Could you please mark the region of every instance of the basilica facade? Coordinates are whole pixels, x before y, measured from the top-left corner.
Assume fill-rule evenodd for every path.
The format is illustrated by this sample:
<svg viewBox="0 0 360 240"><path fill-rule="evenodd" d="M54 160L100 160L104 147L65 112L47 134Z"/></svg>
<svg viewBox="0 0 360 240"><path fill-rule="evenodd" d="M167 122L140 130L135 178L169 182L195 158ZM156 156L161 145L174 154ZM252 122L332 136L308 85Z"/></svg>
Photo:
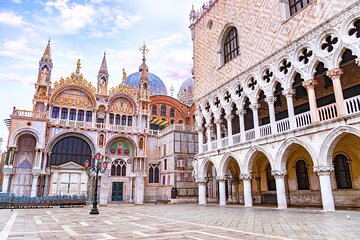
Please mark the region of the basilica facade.
<svg viewBox="0 0 360 240"><path fill-rule="evenodd" d="M199 195L199 203L217 202L221 205L238 202L249 208L255 204L277 204L278 208L290 206L320 206L326 211L334 211L336 207L355 207L360 205L360 64L360 3L355 0L332 1L310 0L272 0L268 1L234 0L212 0L204 4L199 11L191 10L190 23L194 49L196 123L199 139L199 153L194 166Z"/></svg>
<svg viewBox="0 0 360 240"><path fill-rule="evenodd" d="M122 82L110 89L106 57L105 53L97 77L97 85L93 86L81 73L81 63L78 59L75 72L52 83L51 74L53 67L50 40L39 63L38 79L35 84L35 91L32 110L13 109L7 145L7 153L3 168L2 192L23 196L81 195L92 196L94 187L94 173L88 170L93 166L106 166L97 162L108 163L99 179L100 204L111 202L123 202L139 204L150 201L177 199L190 200L197 197L197 187L192 181L192 160L198 149L197 134L192 127L194 119L194 108L167 95L167 90L161 79L154 74L150 73L146 61L147 48L144 42L142 49L143 59L138 71L128 76L123 72ZM181 138L192 139L191 145L182 145Z"/></svg>

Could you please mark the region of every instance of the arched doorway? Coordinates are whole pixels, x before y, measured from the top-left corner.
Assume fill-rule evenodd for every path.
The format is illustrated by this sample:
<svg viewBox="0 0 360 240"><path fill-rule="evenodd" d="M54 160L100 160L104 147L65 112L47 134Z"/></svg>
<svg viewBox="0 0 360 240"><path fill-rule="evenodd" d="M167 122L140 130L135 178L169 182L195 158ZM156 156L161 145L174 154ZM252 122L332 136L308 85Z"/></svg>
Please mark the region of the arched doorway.
<svg viewBox="0 0 360 240"><path fill-rule="evenodd" d="M221 168L223 173L221 174L224 176L225 184L225 195L226 203L231 204L235 204L239 203L239 202L240 197L242 202L243 200L242 195L241 193L239 197L239 191L240 187L239 186L240 182L239 180L240 172L240 168L238 163L234 157L232 156L228 156L224 162L224 164L222 168Z"/></svg>
<svg viewBox="0 0 360 240"><path fill-rule="evenodd" d="M36 141L35 137L29 134L25 134L20 136L17 144L18 148L16 153L14 165L15 167L15 171L11 181L10 192L18 196L31 196L32 184L33 177L32 173L32 169L35 165L36 157L36 151L35 149L36 145ZM36 192L36 186L34 186ZM36 194L33 194L34 197Z"/></svg>

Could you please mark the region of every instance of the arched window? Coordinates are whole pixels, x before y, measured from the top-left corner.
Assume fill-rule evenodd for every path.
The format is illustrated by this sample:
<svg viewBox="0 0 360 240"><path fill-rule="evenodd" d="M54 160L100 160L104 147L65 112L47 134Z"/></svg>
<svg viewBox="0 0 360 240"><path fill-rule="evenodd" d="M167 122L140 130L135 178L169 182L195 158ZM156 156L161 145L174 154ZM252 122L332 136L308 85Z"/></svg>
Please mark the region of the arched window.
<svg viewBox="0 0 360 240"><path fill-rule="evenodd" d="M71 161L79 164L84 165L85 160L91 160L91 149L88 143L84 140L78 137L65 137L57 142L54 146L52 150L50 165L60 165Z"/></svg>
<svg viewBox="0 0 360 240"><path fill-rule="evenodd" d="M352 183L351 179L349 163L348 164L348 159L345 155L341 154L339 154L335 156L334 161L335 174L336 178L337 188L340 189L351 189L352 187Z"/></svg>
<svg viewBox="0 0 360 240"><path fill-rule="evenodd" d="M157 115L157 107L158 106L154 105L152 107L152 115Z"/></svg>
<svg viewBox="0 0 360 240"><path fill-rule="evenodd" d="M165 105L161 105L161 116L166 116L166 106Z"/></svg>
<svg viewBox="0 0 360 240"><path fill-rule="evenodd" d="M128 116L128 126L132 126L132 116Z"/></svg>
<svg viewBox="0 0 360 240"><path fill-rule="evenodd" d="M67 108L63 108L62 110L61 108L61 119L67 119L68 115L68 109Z"/></svg>
<svg viewBox="0 0 360 240"><path fill-rule="evenodd" d="M53 107L52 110L52 118L59 118L59 113L60 109L57 107Z"/></svg>
<svg viewBox="0 0 360 240"><path fill-rule="evenodd" d="M269 164L266 169L267 183L268 187L268 191L276 191L276 185L274 176L272 176L271 171L271 165Z"/></svg>
<svg viewBox="0 0 360 240"><path fill-rule="evenodd" d="M124 114L121 119L121 125L125 126L126 124L126 117Z"/></svg>
<svg viewBox="0 0 360 240"><path fill-rule="evenodd" d="M174 108L170 108L170 117L175 117L175 109Z"/></svg>
<svg viewBox="0 0 360 240"><path fill-rule="evenodd" d="M87 111L86 114L86 122L92 122L92 112L91 111Z"/></svg>
<svg viewBox="0 0 360 240"><path fill-rule="evenodd" d="M302 9L307 6L311 3L311 0L289 0L289 6L290 12L290 16L292 16L296 13L300 11Z"/></svg>
<svg viewBox="0 0 360 240"><path fill-rule="evenodd" d="M118 113L116 116L115 123L116 125L120 125L120 116Z"/></svg>
<svg viewBox="0 0 360 240"><path fill-rule="evenodd" d="M69 116L69 120L75 120L76 118L76 110L75 109L71 109L70 112Z"/></svg>
<svg viewBox="0 0 360 240"><path fill-rule="evenodd" d="M125 177L126 175L126 165L127 165L125 161L123 160L114 160L112 163L111 172L111 176L120 176Z"/></svg>
<svg viewBox="0 0 360 240"><path fill-rule="evenodd" d="M159 168L158 164L150 164L149 167L149 175L148 173L149 179L149 183L159 183L160 176L159 172Z"/></svg>
<svg viewBox="0 0 360 240"><path fill-rule="evenodd" d="M109 122L110 124L114 124L114 114L110 113L109 116Z"/></svg>
<svg viewBox="0 0 360 240"><path fill-rule="evenodd" d="M296 173L298 186L298 190L309 190L309 189L308 170L306 164L306 163L304 160L300 160L296 162Z"/></svg>
<svg viewBox="0 0 360 240"><path fill-rule="evenodd" d="M233 26L225 38L224 47L224 63L226 63L235 58L239 53L238 36L237 29L234 27Z"/></svg>
<svg viewBox="0 0 360 240"><path fill-rule="evenodd" d="M78 115L77 120L80 121L84 121L84 111L83 110L79 110L78 113Z"/></svg>

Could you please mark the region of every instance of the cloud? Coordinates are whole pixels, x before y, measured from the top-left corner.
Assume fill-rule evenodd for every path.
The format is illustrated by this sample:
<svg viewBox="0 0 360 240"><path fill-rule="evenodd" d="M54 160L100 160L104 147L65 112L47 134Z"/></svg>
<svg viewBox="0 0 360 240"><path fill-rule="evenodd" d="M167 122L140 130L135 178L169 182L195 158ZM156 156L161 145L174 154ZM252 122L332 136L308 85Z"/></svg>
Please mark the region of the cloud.
<svg viewBox="0 0 360 240"><path fill-rule="evenodd" d="M10 0L13 2L17 4L19 4L23 2L20 0Z"/></svg>
<svg viewBox="0 0 360 240"><path fill-rule="evenodd" d="M0 72L0 79L7 81L18 82L24 85L28 85L33 86L34 82L33 76L27 77L21 74L17 73L6 73Z"/></svg>
<svg viewBox="0 0 360 240"><path fill-rule="evenodd" d="M12 26L13 27L19 27L23 25L24 24L22 16L17 16L15 13L7 11L0 11L0 23Z"/></svg>
<svg viewBox="0 0 360 240"><path fill-rule="evenodd" d="M119 15L117 15L115 20L116 26L122 29L127 30L129 29L135 24L143 19L140 15L130 15L124 12L120 11L117 12L121 14Z"/></svg>

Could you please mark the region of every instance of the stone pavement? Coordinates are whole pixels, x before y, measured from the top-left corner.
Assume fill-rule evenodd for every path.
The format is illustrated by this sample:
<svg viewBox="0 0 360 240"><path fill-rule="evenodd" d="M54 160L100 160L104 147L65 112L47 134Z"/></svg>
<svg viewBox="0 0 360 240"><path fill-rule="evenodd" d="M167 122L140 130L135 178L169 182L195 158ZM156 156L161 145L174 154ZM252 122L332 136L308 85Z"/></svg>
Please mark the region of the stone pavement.
<svg viewBox="0 0 360 240"><path fill-rule="evenodd" d="M325 213L319 210L309 209L293 209L281 210L263 207L245 208L241 206L222 206L214 205L200 206L196 204L180 204L178 205L144 205L140 206L128 205L110 205L99 208L101 215L89 215L90 207L80 208L60 208L8 210L0 210L0 240L7 239L193 239L197 240L206 239L360 239L360 212L354 211L338 211L334 213Z"/></svg>

